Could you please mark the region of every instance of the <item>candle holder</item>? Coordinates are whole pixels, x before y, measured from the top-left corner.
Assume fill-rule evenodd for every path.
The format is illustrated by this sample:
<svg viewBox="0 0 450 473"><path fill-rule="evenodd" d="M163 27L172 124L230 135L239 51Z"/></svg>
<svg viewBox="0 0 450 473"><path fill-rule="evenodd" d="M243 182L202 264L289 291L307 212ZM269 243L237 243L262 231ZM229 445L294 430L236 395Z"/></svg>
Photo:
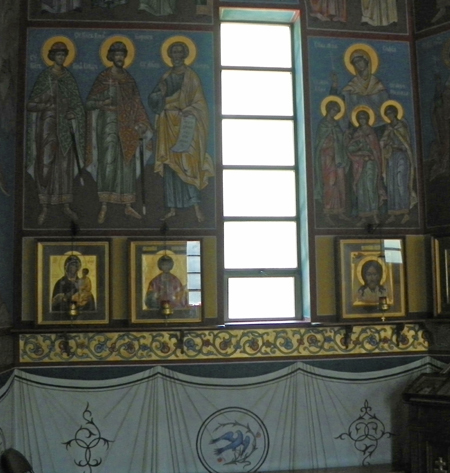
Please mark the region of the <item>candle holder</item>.
<svg viewBox="0 0 450 473"><path fill-rule="evenodd" d="M76 317L79 315L78 306L76 301L71 300L69 304L69 316L72 317Z"/></svg>
<svg viewBox="0 0 450 473"><path fill-rule="evenodd" d="M379 298L379 302L378 307L382 314L381 320L384 322L386 318L384 314L386 312L389 310L390 306L387 301L387 297L383 296L380 296Z"/></svg>
<svg viewBox="0 0 450 473"><path fill-rule="evenodd" d="M160 305L160 311L163 316L167 317L172 315L174 311L173 310L170 304L170 301L166 300L161 300Z"/></svg>
<svg viewBox="0 0 450 473"><path fill-rule="evenodd" d="M379 310L383 312L383 313L389 310L390 306L387 301L387 297L383 296L379 297Z"/></svg>

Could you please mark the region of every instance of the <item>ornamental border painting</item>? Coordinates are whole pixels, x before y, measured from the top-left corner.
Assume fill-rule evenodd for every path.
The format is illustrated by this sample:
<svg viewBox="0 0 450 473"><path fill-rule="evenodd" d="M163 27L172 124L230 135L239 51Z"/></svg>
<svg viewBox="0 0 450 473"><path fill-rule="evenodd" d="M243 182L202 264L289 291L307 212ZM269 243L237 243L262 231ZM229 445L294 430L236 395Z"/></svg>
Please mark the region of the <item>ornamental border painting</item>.
<svg viewBox="0 0 450 473"><path fill-rule="evenodd" d="M438 317L450 317L450 236L444 236L442 237L432 237L433 265L434 299L434 314Z"/></svg>
<svg viewBox="0 0 450 473"><path fill-rule="evenodd" d="M71 21L82 22L97 21L118 23L123 22L160 23L168 24L172 23L181 24L213 24L213 0L81 0L28 0L28 19L36 21Z"/></svg>
<svg viewBox="0 0 450 473"><path fill-rule="evenodd" d="M203 318L202 263L202 240L195 240L159 241L129 241L131 323L163 323L168 324L201 322Z"/></svg>
<svg viewBox="0 0 450 473"><path fill-rule="evenodd" d="M109 320L109 241L77 241L37 241L37 324L68 324L72 325L93 324L106 324Z"/></svg>
<svg viewBox="0 0 450 473"><path fill-rule="evenodd" d="M28 28L25 91L25 118L23 190L23 229L67 229L73 220L83 229L118 229L159 230L162 220L167 220L171 229L216 229L215 157L215 88L213 56L214 46L212 32L126 29Z"/></svg>
<svg viewBox="0 0 450 473"><path fill-rule="evenodd" d="M405 262L404 239L347 239L336 238L337 261L338 275L337 299L339 304L339 314L342 319L380 319L406 316Z"/></svg>

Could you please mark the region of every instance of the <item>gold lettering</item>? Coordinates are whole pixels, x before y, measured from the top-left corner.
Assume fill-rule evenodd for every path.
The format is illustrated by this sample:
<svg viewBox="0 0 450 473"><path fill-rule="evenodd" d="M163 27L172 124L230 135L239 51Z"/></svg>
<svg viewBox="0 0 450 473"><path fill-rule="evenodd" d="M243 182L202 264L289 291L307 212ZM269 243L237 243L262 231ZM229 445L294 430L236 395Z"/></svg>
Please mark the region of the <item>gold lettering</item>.
<svg viewBox="0 0 450 473"><path fill-rule="evenodd" d="M362 251L372 251L377 250L375 251L380 251L380 245L363 245L361 248Z"/></svg>
<svg viewBox="0 0 450 473"><path fill-rule="evenodd" d="M156 252L158 249L158 247L156 246L144 246L142 249L143 252Z"/></svg>

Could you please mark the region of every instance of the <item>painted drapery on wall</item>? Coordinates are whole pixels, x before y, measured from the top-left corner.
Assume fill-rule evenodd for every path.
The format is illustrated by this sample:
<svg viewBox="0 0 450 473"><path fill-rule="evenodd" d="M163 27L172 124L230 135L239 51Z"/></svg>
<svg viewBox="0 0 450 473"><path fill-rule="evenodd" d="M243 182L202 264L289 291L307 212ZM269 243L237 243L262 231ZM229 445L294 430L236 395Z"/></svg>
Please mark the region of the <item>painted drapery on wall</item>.
<svg viewBox="0 0 450 473"><path fill-rule="evenodd" d="M407 385L421 373L441 365L426 357L412 362L404 361L391 368L382 369L383 363L378 363L379 370L353 373L319 368L313 364L298 363L258 376L211 378L159 367L118 378L86 381L57 378L16 370L0 391L0 419L6 447L14 447L26 455L36 471L80 473L90 466L97 473L120 473L126 471L152 472L206 471L219 473L249 471L265 471L361 465L407 461L405 430L407 408L400 396ZM356 423L368 426L363 440L357 430Z"/></svg>
<svg viewBox="0 0 450 473"><path fill-rule="evenodd" d="M152 135L161 112L152 108L147 99L173 64L162 45L175 36L178 42L189 44L192 52L188 68L180 84L183 99L175 103L175 90L169 98L185 115L197 110L193 148L199 150L191 161L207 160L208 168L202 175L195 204L203 210L182 209L170 217L169 226L181 228L214 227L215 221L214 158L214 78L212 34L191 32L183 36L174 32L141 30L125 31L81 30L69 29L30 29L28 38L26 95L29 106L28 115L44 113L43 107L48 107L46 114L52 113L50 102L34 103L34 90L43 71L53 64L42 54L43 46L59 42L71 46L61 68L73 83L72 89L77 89L86 118L86 134L81 136L82 122L70 123L75 108L70 101L70 92L60 78L50 90L59 93L70 112L61 117L68 132L73 130L75 137L71 153L70 165L63 173L55 174L52 179L69 179L71 185L66 187L73 196L70 201L71 216L68 209L58 210L63 206L49 205L45 216L38 218L43 211L39 206L38 194L42 186L37 185L35 173L27 172L24 179L25 207L24 228L65 228L76 218L83 229L112 226L122 228L161 228L161 218L168 214L172 205L165 201L163 177L155 161L157 147L172 147L175 143L166 143L168 138L162 128ZM127 188L116 193L117 182L105 187L103 174L120 181L117 173L99 174L107 160L93 158L106 155L102 150L111 150L113 136L120 136L121 146L128 149L121 175L129 174ZM108 50L114 42L124 44L124 64L114 63ZM202 97L202 112L188 101L186 91L191 89L192 79L196 76L197 92L194 98ZM41 141L35 133L35 139L29 141L24 158L28 163ZM100 138L99 129L110 130L113 117L119 133L105 133L104 143ZM123 206L109 205L105 214L102 204L117 201L132 206L123 211ZM109 69L115 73L100 80L100 74ZM29 136L33 133L32 122L29 118L27 131ZM184 160L189 153L178 151L178 155ZM130 78L128 88L121 76ZM139 116L132 117L135 110L139 110ZM108 199L103 195L108 192Z"/></svg>
<svg viewBox="0 0 450 473"><path fill-rule="evenodd" d="M311 122L314 152L315 212L317 229L344 228L361 228L369 223L376 224L381 223L391 227L417 227L419 222L417 195L417 158L414 133L414 113L409 62L404 59L410 56L408 44L397 42L375 41L355 42L347 39L333 40L318 37L309 39L309 57L321 56L324 60L311 62L310 69ZM330 192L339 195L339 204L330 201ZM332 134L325 132L325 122L333 130ZM390 71L395 68L396 72L394 79ZM364 126L360 121L359 117L364 117ZM399 154L391 152L394 147ZM328 190L328 197L322 190ZM402 205L398 202L401 194Z"/></svg>

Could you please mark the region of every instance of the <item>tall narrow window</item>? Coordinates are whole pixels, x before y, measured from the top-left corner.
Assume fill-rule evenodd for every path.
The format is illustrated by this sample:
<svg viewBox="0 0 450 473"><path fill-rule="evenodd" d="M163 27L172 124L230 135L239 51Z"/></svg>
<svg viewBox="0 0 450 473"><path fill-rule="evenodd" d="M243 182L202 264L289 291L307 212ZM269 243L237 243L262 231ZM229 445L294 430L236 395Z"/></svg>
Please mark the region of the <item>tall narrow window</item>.
<svg viewBox="0 0 450 473"><path fill-rule="evenodd" d="M224 255L226 306L226 321L282 321L303 318L301 290L301 263L300 238L298 161L297 157L296 90L292 24L261 22L221 21L222 148L223 168Z"/></svg>

